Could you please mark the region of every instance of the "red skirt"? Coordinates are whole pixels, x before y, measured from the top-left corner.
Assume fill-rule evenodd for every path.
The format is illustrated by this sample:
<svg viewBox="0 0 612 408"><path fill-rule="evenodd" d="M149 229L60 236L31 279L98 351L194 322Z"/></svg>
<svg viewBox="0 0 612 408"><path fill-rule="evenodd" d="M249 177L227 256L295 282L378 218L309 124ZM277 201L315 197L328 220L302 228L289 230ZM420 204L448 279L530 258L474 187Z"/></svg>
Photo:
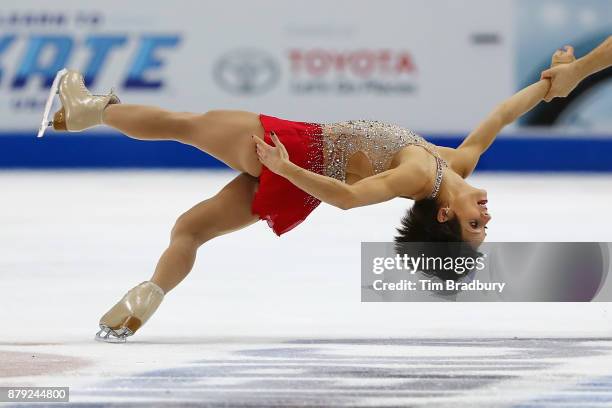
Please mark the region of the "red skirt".
<svg viewBox="0 0 612 408"><path fill-rule="evenodd" d="M287 232L299 225L321 202L297 187L285 178L270 171L267 167L263 166L259 181L259 186L252 202L252 213L258 215L261 220L266 220L268 224L278 236ZM267 144L274 145L270 136L271 130L275 133L286 148L291 162L310 171L321 174L323 167L322 134L320 125L311 123L290 121L260 114L260 121L265 131L264 139Z"/></svg>

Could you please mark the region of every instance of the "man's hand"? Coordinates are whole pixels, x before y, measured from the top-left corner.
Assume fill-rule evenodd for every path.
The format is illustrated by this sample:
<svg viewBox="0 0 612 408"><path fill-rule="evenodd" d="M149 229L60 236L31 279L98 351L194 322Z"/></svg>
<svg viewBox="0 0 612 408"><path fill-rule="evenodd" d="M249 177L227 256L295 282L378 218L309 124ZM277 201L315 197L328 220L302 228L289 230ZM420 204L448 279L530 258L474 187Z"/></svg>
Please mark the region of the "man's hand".
<svg viewBox="0 0 612 408"><path fill-rule="evenodd" d="M552 59L551 68L541 73L541 79L549 79L551 82L551 87L544 99L547 103L558 97L566 97L573 91L582 79L576 65L573 46L566 46L565 49L559 50L553 55Z"/></svg>

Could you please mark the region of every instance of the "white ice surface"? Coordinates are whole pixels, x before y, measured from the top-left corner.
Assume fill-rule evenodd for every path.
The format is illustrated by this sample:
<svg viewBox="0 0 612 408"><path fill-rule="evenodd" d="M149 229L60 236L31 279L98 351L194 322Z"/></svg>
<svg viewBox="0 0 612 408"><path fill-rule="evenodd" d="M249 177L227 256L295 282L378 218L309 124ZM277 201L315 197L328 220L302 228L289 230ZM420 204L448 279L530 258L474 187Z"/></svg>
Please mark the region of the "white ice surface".
<svg viewBox="0 0 612 408"><path fill-rule="evenodd" d="M363 405L496 406L503 402L554 401L560 406L607 406L612 385L605 379L612 361L612 347L609 341L560 345L555 342L480 344L478 338L549 337L578 338L611 336L612 320L607 303L360 303L360 241L391 241L398 220L410 203L404 200L344 212L323 204L301 226L278 239L263 222L211 242L201 249L195 268L185 281L168 295L155 316L124 346L93 342L99 317L131 287L149 278L178 214L213 194L236 174L228 172L190 171L108 172L0 172L0 354L17 352L82 358L87 366L60 373L49 370L36 376L2 377L9 367L0 365L0 385L71 385L75 402L160 401L169 395L176 401L226 401L226 397L238 405L252 403L264 406L281 401L316 405L316 395L323 406L356 404L339 396L357 396ZM612 175L479 175L471 182L488 190L493 219L489 231L489 241L612 241L609 218L612 201ZM306 372L283 383L294 367L320 369L329 353L332 367L342 367L347 357L366 370L364 375L340 373L331 385L317 385L329 372ZM377 368L405 373L455 373L466 381L459 392L448 388L457 376L446 380L411 379L412 389L399 378L378 377ZM320 347L285 342L298 339L372 338L372 343L334 343ZM598 379L596 392L593 384L579 392L570 388L588 378ZM294 360L293 346L301 353L320 353L314 360ZM488 387L489 376L502 376L516 372L516 377L496 381ZM399 356L410 360L364 362L374 356L381 359ZM369 385L382 387L361 395L354 387ZM218 374L236 364L241 366L240 374ZM386 344L389 338L418 340L414 343ZM580 396L604 395L598 400L571 400ZM271 358L252 350L276 349ZM174 370L160 377L154 370ZM244 375L253 376L255 382L245 383ZM447 344L425 338L450 339ZM539 364L537 371L522 365ZM245 365L253 364L252 372L245 371ZM195 377L182 377L195 371ZM257 390L258 400L250 398Z"/></svg>
<svg viewBox="0 0 612 408"><path fill-rule="evenodd" d="M399 199L379 205L345 211L323 204L300 226L279 238L263 222L209 242L200 250L195 268L185 281L169 294L153 319L138 333L141 338L152 336L422 336L597 336L612 333L612 320L606 303L527 304L513 303L468 304L360 303L360 241L390 241L409 201ZM211 196L236 174L230 172L192 171L110 172L1 172L2 199L0 203L0 318L4 340L90 338L100 315L134 285L149 278L157 260L168 242L169 232L177 216L201 200ZM492 216L488 241L612 241L610 210L612 203L612 176L581 175L569 176L527 175L485 175L473 177L473 184L488 189Z"/></svg>

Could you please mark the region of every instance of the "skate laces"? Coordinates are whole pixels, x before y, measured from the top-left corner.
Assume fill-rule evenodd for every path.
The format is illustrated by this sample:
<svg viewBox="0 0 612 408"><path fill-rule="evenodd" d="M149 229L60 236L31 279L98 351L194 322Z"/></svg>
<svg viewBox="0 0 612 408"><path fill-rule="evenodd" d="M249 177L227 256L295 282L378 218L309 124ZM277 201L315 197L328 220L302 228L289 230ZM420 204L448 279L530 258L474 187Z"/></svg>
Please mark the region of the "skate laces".
<svg viewBox="0 0 612 408"><path fill-rule="evenodd" d="M100 98L116 96L114 87L110 89L110 91L107 95L101 94L93 94L86 86L84 80L84 78L81 74L79 84L80 88L87 96L94 97L102 97Z"/></svg>
<svg viewBox="0 0 612 408"><path fill-rule="evenodd" d="M83 76L80 76L80 86L81 90L87 94L88 96L92 96L91 92L89 91L85 85Z"/></svg>

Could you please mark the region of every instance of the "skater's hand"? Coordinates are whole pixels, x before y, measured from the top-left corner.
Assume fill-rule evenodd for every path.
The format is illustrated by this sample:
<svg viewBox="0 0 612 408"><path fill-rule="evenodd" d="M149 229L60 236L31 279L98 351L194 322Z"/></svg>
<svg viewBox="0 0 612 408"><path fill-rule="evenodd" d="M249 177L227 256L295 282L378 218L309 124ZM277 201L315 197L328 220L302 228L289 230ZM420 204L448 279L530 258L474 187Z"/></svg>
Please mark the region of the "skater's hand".
<svg viewBox="0 0 612 408"><path fill-rule="evenodd" d="M570 46L566 46L564 50L559 50L553 55L552 59L551 68L541 73L541 79L549 79L551 82L551 87L544 99L547 103L558 97L566 97L573 91L582 79L579 73L575 62L574 49Z"/></svg>
<svg viewBox="0 0 612 408"><path fill-rule="evenodd" d="M289 163L289 154L274 132L271 132L270 136L275 146L271 146L257 136L253 135L253 138L256 143L256 151L259 161L265 166L273 172L280 175L285 167L286 164Z"/></svg>
<svg viewBox="0 0 612 408"><path fill-rule="evenodd" d="M574 54L574 48L570 45L566 45L565 47L556 51L553 55L551 59L551 64L550 69L563 64L568 64L573 62L577 59Z"/></svg>

